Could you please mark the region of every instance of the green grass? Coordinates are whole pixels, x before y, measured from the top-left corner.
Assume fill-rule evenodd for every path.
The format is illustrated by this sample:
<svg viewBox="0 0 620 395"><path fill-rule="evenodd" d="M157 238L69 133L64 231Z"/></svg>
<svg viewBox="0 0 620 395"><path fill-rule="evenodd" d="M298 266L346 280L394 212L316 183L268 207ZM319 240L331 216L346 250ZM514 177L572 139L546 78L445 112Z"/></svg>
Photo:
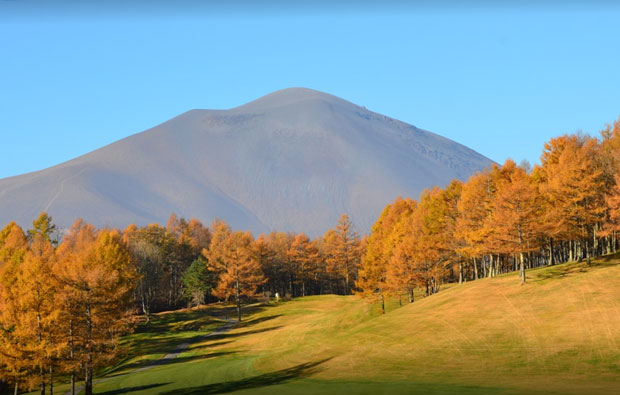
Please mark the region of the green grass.
<svg viewBox="0 0 620 395"><path fill-rule="evenodd" d="M605 257L591 263L572 263L528 271L528 282L521 287L515 274L442 288L439 294L399 307L397 298L387 301L388 313L382 316L378 303L372 304L353 296L311 296L279 304L245 307L243 323L226 332L207 338L201 337L225 323L223 315L234 316L232 310L215 306L203 309L157 315L150 326L143 325L123 342L129 355L116 366L101 373L112 378L95 385L96 392L110 394L214 394L218 393L261 394L400 394L519 394L524 393L617 394L620 387L620 267L618 257ZM132 372L137 368L147 366L183 343L197 341L177 358L140 372Z"/></svg>

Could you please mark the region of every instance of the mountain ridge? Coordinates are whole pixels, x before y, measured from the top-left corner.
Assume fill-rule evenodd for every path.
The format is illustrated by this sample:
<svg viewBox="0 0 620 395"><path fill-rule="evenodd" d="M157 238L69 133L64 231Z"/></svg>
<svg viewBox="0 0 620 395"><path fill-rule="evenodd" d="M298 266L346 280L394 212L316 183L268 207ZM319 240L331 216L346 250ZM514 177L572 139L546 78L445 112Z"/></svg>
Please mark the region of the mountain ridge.
<svg viewBox="0 0 620 395"><path fill-rule="evenodd" d="M272 230L303 231L313 235L321 234L334 224L342 212L348 212L361 232L367 232L383 207L399 195L417 197L424 188L447 184L452 178L463 179L491 164L491 160L456 142L325 93L305 88L286 88L228 110L193 109L151 128L49 168L0 180L0 222L16 221L26 226L45 208L61 227L68 227L75 218L80 217L99 226L123 227L131 223L142 225L153 222L164 223L172 212L209 223L216 217L226 220L235 228L261 233Z"/></svg>

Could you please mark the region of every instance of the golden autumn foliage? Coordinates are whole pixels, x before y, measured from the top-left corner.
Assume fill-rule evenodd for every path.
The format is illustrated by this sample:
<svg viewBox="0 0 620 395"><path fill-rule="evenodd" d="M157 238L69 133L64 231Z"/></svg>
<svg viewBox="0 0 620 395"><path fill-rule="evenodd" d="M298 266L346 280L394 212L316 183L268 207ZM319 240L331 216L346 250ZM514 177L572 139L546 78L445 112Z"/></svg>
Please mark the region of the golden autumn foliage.
<svg viewBox="0 0 620 395"><path fill-rule="evenodd" d="M213 235L209 249L205 251L209 269L218 275L218 283L212 294L222 299L234 298L237 308L238 321L241 321L241 297L255 297L258 286L266 282L254 252L254 241L252 235L248 232L233 232L226 223L220 221L215 223Z"/></svg>
<svg viewBox="0 0 620 395"><path fill-rule="evenodd" d="M79 219L56 250L49 232L54 230L50 217L43 215L34 221L34 228L28 232L28 239L17 225L12 223L0 233L0 356L0 376L22 387L31 388L38 384L43 394L48 384L51 392L55 372L72 373L73 378L84 375L86 393L92 393L92 374L96 367L106 365L115 354L118 337L127 330L133 284L137 278L126 246L119 232L107 230L99 231Z"/></svg>
<svg viewBox="0 0 620 395"><path fill-rule="evenodd" d="M324 236L323 241L326 264L326 270L337 283L343 283L344 294L350 294L353 283L357 280L358 274L358 269L362 254L360 237L354 229L351 221L347 214L342 214L339 220L335 230L329 229Z"/></svg>
<svg viewBox="0 0 620 395"><path fill-rule="evenodd" d="M435 293L442 282L463 281L519 269L522 283L526 280L525 269L558 262L585 259L617 250L620 225L620 119L601 132L600 139L579 134L556 137L545 144L540 165L530 171L529 165L522 166L509 159L501 166L496 165L473 175L464 183L453 182L443 189L437 188L422 193L419 203L414 201L410 204L399 198L385 208L371 230L363 258L358 285L363 296L376 296L385 293L412 295L412 288L422 287L429 294Z"/></svg>

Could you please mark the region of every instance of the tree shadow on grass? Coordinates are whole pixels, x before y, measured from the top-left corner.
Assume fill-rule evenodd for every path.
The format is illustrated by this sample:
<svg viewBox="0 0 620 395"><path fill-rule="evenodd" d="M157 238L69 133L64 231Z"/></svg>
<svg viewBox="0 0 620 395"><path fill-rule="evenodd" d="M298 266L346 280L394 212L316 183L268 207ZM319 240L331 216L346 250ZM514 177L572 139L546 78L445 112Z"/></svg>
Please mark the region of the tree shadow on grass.
<svg viewBox="0 0 620 395"><path fill-rule="evenodd" d="M227 339L236 338L248 335L262 333L282 328L284 326L276 326L272 327L252 330L236 333L225 332L218 334L213 335L208 337L208 340L220 340ZM235 327L231 328L235 330Z"/></svg>
<svg viewBox="0 0 620 395"><path fill-rule="evenodd" d="M102 392L97 392L97 394L102 395L113 395L124 394L136 391L148 390L170 384L171 383L157 383L153 384L145 385L140 386L130 387Z"/></svg>
<svg viewBox="0 0 620 395"><path fill-rule="evenodd" d="M528 273L534 283L538 282L543 283L551 279L562 279L585 273L602 268L615 266L620 264L620 254L611 254L591 259L589 265L586 258L578 262L563 263L556 265L533 269L533 270Z"/></svg>
<svg viewBox="0 0 620 395"><path fill-rule="evenodd" d="M235 354L235 351L223 351L221 352L216 352L208 354L181 357L171 358L164 358L153 361L154 360L144 361L140 361L124 366L125 369L131 370L131 372L120 373L115 375L109 375L105 377L116 377L128 374L134 373L136 369L140 370L144 370L160 366L203 360L228 355Z"/></svg>
<svg viewBox="0 0 620 395"><path fill-rule="evenodd" d="M211 348L213 348L233 343L233 340L227 340L229 341L224 341L212 343L204 344L193 344L185 351L189 351L193 352L197 350ZM210 341L213 336L210 337L205 339L205 341Z"/></svg>
<svg viewBox="0 0 620 395"><path fill-rule="evenodd" d="M181 395L199 395L220 394L234 391L257 388L281 384L294 380L308 377L321 371L320 365L332 358L328 358L319 361L306 363L298 365L285 369L248 378L237 380L181 389L177 389L162 393L168 395L178 394Z"/></svg>
<svg viewBox="0 0 620 395"><path fill-rule="evenodd" d="M281 314L277 314L275 315L267 316L254 319L247 321L243 321L239 323L235 324L234 328L243 328L251 326L277 318L283 315Z"/></svg>

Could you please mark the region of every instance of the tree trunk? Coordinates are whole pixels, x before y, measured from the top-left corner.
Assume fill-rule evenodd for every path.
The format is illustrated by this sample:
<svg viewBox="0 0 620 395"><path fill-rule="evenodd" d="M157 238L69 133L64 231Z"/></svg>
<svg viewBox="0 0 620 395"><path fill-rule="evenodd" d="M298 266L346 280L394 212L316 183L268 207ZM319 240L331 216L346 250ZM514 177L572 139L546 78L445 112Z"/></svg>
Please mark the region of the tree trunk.
<svg viewBox="0 0 620 395"><path fill-rule="evenodd" d="M409 288L408 290L409 298L409 303L414 303L414 292L413 288Z"/></svg>
<svg viewBox="0 0 620 395"><path fill-rule="evenodd" d="M348 261L345 261L345 267L344 265L345 271L345 294L348 295L350 294L349 277L349 268Z"/></svg>
<svg viewBox="0 0 620 395"><path fill-rule="evenodd" d="M459 261L459 284L462 284L463 282L463 266L461 261Z"/></svg>
<svg viewBox="0 0 620 395"><path fill-rule="evenodd" d="M40 379L40 393L41 395L45 395L45 372L42 363L39 367ZM37 312L37 335L39 343L43 342L42 341L41 324L41 316L39 312Z"/></svg>
<svg viewBox="0 0 620 395"><path fill-rule="evenodd" d="M143 312L145 315L147 325L150 321L150 312L148 307L147 306L147 302L146 304L144 293L142 296L142 308Z"/></svg>
<svg viewBox="0 0 620 395"><path fill-rule="evenodd" d="M239 276L238 271L237 269L235 286L236 306L237 312L238 322L241 322L241 314L240 297L239 280Z"/></svg>
<svg viewBox="0 0 620 395"><path fill-rule="evenodd" d="M69 337L70 353L71 367L72 365L71 372L71 395L75 395L75 372L73 367L74 359L74 353L73 332L73 324L72 320L70 320L69 325Z"/></svg>
<svg viewBox="0 0 620 395"><path fill-rule="evenodd" d="M49 371L49 381L50 395L53 395L54 391L53 390L53 378L54 380L53 371L53 367L51 363L50 362Z"/></svg>
<svg viewBox="0 0 620 395"><path fill-rule="evenodd" d="M553 238L549 238L549 260L548 264L549 266L553 266L555 264L554 259L554 253L553 242Z"/></svg>
<svg viewBox="0 0 620 395"><path fill-rule="evenodd" d="M19 390L18 381L16 381L15 384L14 391L14 395L18 395Z"/></svg>
<svg viewBox="0 0 620 395"><path fill-rule="evenodd" d="M92 380L93 366L92 334L92 323L90 302L89 298L86 303L86 313L87 331L86 336L87 358L85 366L85 382L84 386L85 390L85 395L92 395L93 391L93 384Z"/></svg>
<svg viewBox="0 0 620 395"><path fill-rule="evenodd" d="M592 244L592 253L594 257L598 256L599 255L598 248L599 247L598 244L597 231L598 225L596 224L595 223L593 231Z"/></svg>
<svg viewBox="0 0 620 395"><path fill-rule="evenodd" d="M382 292L380 295L381 302L382 314L385 314L385 305L384 296Z"/></svg>
<svg viewBox="0 0 620 395"><path fill-rule="evenodd" d="M524 284L526 281L525 269L524 258L524 254L522 251L520 254L520 268L521 284Z"/></svg>
<svg viewBox="0 0 620 395"><path fill-rule="evenodd" d="M474 279L477 280L478 280L478 269L477 265L476 258L473 258L474 274Z"/></svg>

